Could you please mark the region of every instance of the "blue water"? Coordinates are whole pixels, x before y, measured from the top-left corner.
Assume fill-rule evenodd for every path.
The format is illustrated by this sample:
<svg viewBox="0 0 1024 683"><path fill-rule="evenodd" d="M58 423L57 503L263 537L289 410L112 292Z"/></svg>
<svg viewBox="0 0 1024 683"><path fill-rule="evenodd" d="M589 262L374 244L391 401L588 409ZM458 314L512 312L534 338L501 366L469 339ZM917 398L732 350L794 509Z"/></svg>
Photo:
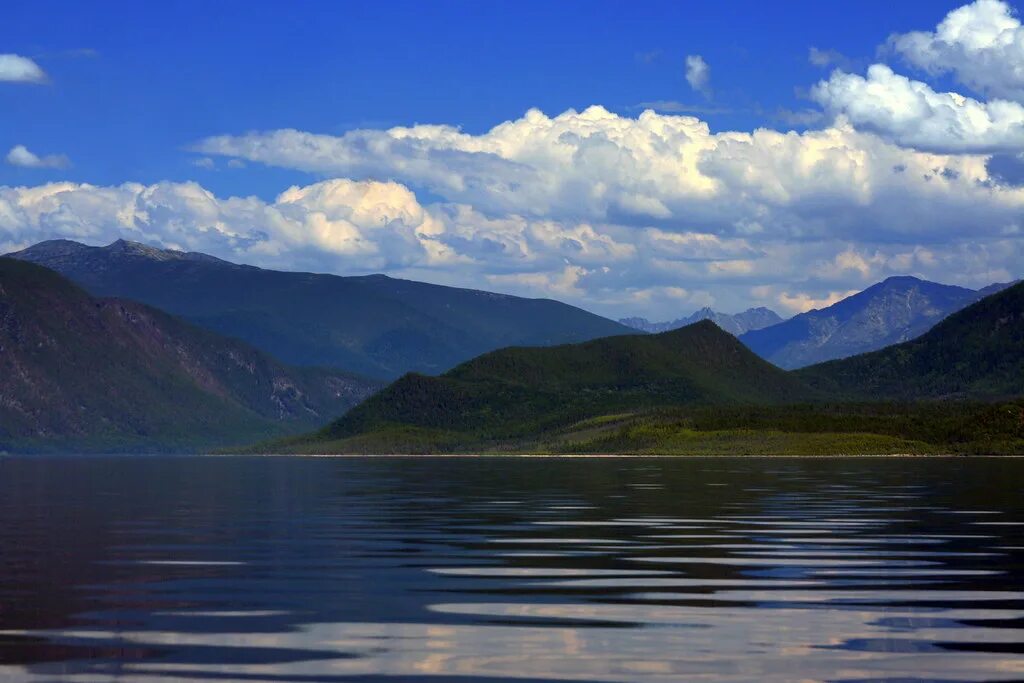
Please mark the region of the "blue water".
<svg viewBox="0 0 1024 683"><path fill-rule="evenodd" d="M113 457L9 458L0 458L0 681L500 681L1024 681L1024 459L1004 459L306 458Z"/></svg>

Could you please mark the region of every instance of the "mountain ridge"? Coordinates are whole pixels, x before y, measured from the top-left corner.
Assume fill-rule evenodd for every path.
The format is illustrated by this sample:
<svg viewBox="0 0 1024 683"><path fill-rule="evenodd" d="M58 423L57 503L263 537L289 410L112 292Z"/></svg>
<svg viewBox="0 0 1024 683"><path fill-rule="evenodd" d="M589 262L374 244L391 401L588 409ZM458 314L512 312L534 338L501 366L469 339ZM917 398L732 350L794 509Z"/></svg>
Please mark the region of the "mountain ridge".
<svg viewBox="0 0 1024 683"><path fill-rule="evenodd" d="M572 306L548 299L529 299L465 288L446 287L380 275L348 276L278 271L232 263L201 254L158 249L122 240L100 248L67 241L43 242L9 256L54 268L96 295L122 297L151 305L218 333L238 338L292 365L336 367L368 376L394 378L408 371L438 373L482 353L510 345L542 346L634 332L630 328Z"/></svg>
<svg viewBox="0 0 1024 683"><path fill-rule="evenodd" d="M243 343L194 327L156 309L128 300L93 297L54 271L24 261L0 259L0 450L71 448L86 450L165 450L176 447L201 448L311 429L355 404L378 388L376 383L336 371L288 367Z"/></svg>
<svg viewBox="0 0 1024 683"><path fill-rule="evenodd" d="M1000 285L989 285L984 292L926 281L912 276L893 276L825 308L807 311L778 324L742 334L739 338L758 355L786 369L794 369L837 358L848 357L912 339L922 334L948 315L979 300Z"/></svg>
<svg viewBox="0 0 1024 683"><path fill-rule="evenodd" d="M996 399L1024 395L1024 282L1002 289L947 317L920 337L875 351L847 358L834 360L800 369L795 372L797 377L820 390L850 398L864 399L879 396L895 399L912 400L927 398L985 398Z"/></svg>

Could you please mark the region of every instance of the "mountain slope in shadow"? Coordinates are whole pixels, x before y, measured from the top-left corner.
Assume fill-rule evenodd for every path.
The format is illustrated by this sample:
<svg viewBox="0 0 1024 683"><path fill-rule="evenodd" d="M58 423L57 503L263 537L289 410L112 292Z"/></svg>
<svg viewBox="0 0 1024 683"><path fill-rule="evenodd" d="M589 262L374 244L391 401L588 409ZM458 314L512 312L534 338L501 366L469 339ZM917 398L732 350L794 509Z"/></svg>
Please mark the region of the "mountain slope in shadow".
<svg viewBox="0 0 1024 683"><path fill-rule="evenodd" d="M226 262L207 255L154 248L133 242L119 241L105 247L91 247L65 239L39 243L9 256L53 268L97 296L113 296L140 301L186 319L202 327L243 340L293 365L336 367L369 376L393 379L409 371L436 374L490 350L513 345L543 346L576 342L634 331L615 322L554 300L521 298L482 291L447 287L376 275L353 277L268 270Z"/></svg>
<svg viewBox="0 0 1024 683"><path fill-rule="evenodd" d="M123 300L94 298L52 270L21 261L0 257L0 450L160 450L205 448L309 430L350 408L380 387L376 382L337 371L288 367L244 343L203 330L142 304Z"/></svg>

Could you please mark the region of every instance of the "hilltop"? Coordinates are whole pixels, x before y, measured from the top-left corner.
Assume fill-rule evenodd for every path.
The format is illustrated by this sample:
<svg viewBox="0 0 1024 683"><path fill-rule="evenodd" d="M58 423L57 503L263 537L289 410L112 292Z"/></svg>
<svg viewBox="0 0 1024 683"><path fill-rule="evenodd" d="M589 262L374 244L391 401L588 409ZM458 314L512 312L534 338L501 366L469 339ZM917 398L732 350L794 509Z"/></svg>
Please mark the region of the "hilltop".
<svg viewBox="0 0 1024 683"><path fill-rule="evenodd" d="M365 448L367 433L417 432L459 444L492 443L513 439L532 438L596 416L674 406L781 404L813 400L816 394L790 375L757 357L734 338L708 320L663 334L622 336L549 348L512 348L495 351L458 366L437 378L409 373L311 438L324 444L356 436Z"/></svg>

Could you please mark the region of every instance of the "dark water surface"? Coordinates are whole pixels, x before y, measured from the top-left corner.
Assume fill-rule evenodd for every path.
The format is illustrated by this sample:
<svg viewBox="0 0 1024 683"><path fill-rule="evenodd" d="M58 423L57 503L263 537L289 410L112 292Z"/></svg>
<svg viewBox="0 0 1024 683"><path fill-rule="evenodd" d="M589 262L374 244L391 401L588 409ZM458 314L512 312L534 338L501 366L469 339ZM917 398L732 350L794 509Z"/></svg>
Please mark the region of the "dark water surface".
<svg viewBox="0 0 1024 683"><path fill-rule="evenodd" d="M0 681L457 681L1024 681L1024 460L1014 459L321 458L0 458Z"/></svg>

